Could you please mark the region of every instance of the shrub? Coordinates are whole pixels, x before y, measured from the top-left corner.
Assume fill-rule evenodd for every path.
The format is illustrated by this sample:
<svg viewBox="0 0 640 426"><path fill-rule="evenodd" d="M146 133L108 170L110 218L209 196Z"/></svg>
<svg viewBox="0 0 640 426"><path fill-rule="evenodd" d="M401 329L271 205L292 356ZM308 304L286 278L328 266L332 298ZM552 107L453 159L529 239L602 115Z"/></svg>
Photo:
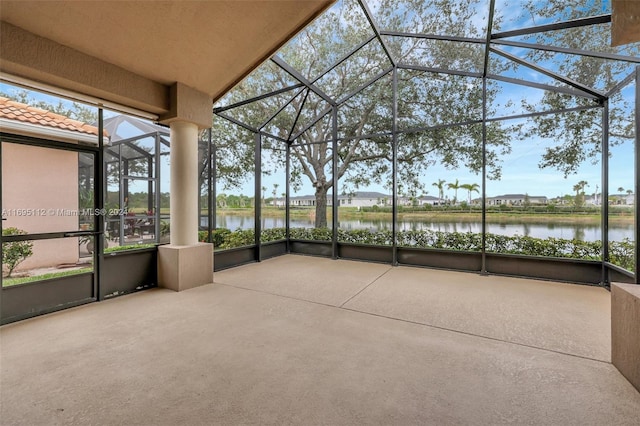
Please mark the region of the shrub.
<svg viewBox="0 0 640 426"><path fill-rule="evenodd" d="M230 229L224 228L219 228L211 231L211 242L213 243L214 247L217 247L222 246L225 240L231 233Z"/></svg>
<svg viewBox="0 0 640 426"><path fill-rule="evenodd" d="M255 244L255 237L254 230L240 230L240 229L229 233L229 234L224 237L222 244L220 246L221 249L226 249L246 246Z"/></svg>
<svg viewBox="0 0 640 426"><path fill-rule="evenodd" d="M286 232L285 228L273 228L262 230L261 235L261 242L277 241L286 239Z"/></svg>
<svg viewBox="0 0 640 426"><path fill-rule="evenodd" d="M598 260L602 258L602 241L585 241L574 239L547 238L543 239L517 235L509 236L487 233L486 238L486 251L494 253L517 254L530 256ZM447 232L426 230L397 231L397 245L404 247L424 248L480 252L482 247L482 237L480 233L462 232ZM391 230L370 231L366 230L344 230L338 229L338 241L351 244L383 245L387 246L393 243ZM614 241L609 243L610 261L615 264L629 271L634 271L634 242L627 239L619 242ZM233 232L225 230L223 242L217 248L226 249L251 245L255 243L253 230L238 230ZM332 241L332 230L325 228L291 228L289 237L295 240ZM262 242L282 240L286 236L284 228L275 228L262 231Z"/></svg>
<svg viewBox="0 0 640 426"><path fill-rule="evenodd" d="M33 254L32 247L33 247L33 243L29 241L16 241L12 242L7 242L3 243L2 252L2 260L3 272L6 267L7 272L6 277L11 277L11 275L17 266L19 264ZM3 229L2 234L4 236L21 235L26 235L28 232L12 227Z"/></svg>
<svg viewBox="0 0 640 426"><path fill-rule="evenodd" d="M327 228L291 228L290 231L290 238L293 239L303 240L322 241L332 241L332 231Z"/></svg>

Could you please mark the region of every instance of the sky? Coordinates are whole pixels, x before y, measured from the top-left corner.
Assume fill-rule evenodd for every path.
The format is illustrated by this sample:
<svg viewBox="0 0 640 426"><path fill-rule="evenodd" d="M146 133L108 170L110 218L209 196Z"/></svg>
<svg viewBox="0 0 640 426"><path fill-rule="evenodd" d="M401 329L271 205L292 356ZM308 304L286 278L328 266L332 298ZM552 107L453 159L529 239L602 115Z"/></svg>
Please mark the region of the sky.
<svg viewBox="0 0 640 426"><path fill-rule="evenodd" d="M546 146L550 146L551 142L538 138L524 141L513 141L512 146L512 153L502 158L502 178L498 180L487 180L487 196L493 196L511 193L526 193L531 196L538 195L553 197L574 193L573 186L581 180L589 182L584 192L590 194L601 191L601 163L593 164L588 162L580 167L577 174L564 177L562 173L549 169L539 169L538 164ZM632 190L634 184L633 165L633 141L628 141L621 146L613 147L610 162L610 192L615 193L619 187ZM442 166L435 164L420 176L425 188L422 195L438 196L438 189L432 185L441 178L448 183L458 180L460 184L481 184L481 177L464 170L449 170ZM266 193L268 197L272 196L274 184L278 184L277 197L284 191L284 170L269 176L264 175L262 185L267 188ZM237 190L224 191L221 187L218 192L252 194L254 185L253 179L249 179ZM292 190L292 195L313 195L313 189L307 179L303 179L303 185L297 193ZM168 189L169 165L166 160L161 168L163 190ZM32 92L34 99L57 103L59 99L50 95ZM373 185L357 190L389 193L390 191L382 185ZM635 85L625 87L623 94L628 100L633 100ZM2 82L0 91L9 93L16 88ZM466 190L458 191L458 199L467 199ZM454 190L446 190L445 197L454 198ZM61 100L71 107L71 101ZM510 96L505 91L502 96ZM473 197L478 197L474 192ZM135 135L131 130L131 136Z"/></svg>
<svg viewBox="0 0 640 426"><path fill-rule="evenodd" d="M537 138L525 141L513 140L512 145L512 152L502 158L502 179L487 181L487 195L492 196L509 193L526 193L530 195L544 195L551 197L574 193L573 186L581 180L587 181L588 185L585 190L587 194L601 191L601 164L582 164L577 173L566 178L560 172L549 169L540 169L538 165L545 148L553 145L553 141ZM610 192L615 192L620 187L627 189L633 188L633 144L629 141L620 146L612 148L610 175ZM494 107L497 116L501 116L523 112L519 105L521 99L533 102L544 93L540 90L500 83L502 90ZM448 170L440 165L435 165L422 173L421 179L427 194L437 196L439 191L431 184L441 179L450 182L481 184L481 177L464 170ZM521 16L521 0L497 0L496 7L505 18L501 30L530 25L539 25L547 22L539 17ZM284 172L269 176L263 176L263 186L267 187L267 194L272 195L274 184L279 185L278 196L284 191ZM550 79L523 66L512 72L512 76L518 77L517 73L527 72L527 78L533 81L545 82ZM61 99L53 96L31 91L33 99L57 104ZM253 179L250 179L236 191L224 191L248 194L253 193ZM304 179L302 188L293 195L312 195L313 190L308 180ZM602 7L602 13L608 13L610 9L610 0L587 0ZM163 188L168 188L168 162L162 165ZM634 85L629 85L623 92L624 97L631 102L634 97ZM373 185L359 190L369 190L388 193L388 189L380 185ZM5 83L0 83L0 92L10 92L16 89ZM367 0L374 16L379 6L377 1ZM477 25L486 25L486 18L478 14ZM504 107L509 99L514 101L515 106ZM71 108L71 101L62 99L63 102ZM453 198L453 191L447 191L446 195ZM511 53L517 54L519 49L510 49ZM109 116L110 112L105 112L105 116Z"/></svg>

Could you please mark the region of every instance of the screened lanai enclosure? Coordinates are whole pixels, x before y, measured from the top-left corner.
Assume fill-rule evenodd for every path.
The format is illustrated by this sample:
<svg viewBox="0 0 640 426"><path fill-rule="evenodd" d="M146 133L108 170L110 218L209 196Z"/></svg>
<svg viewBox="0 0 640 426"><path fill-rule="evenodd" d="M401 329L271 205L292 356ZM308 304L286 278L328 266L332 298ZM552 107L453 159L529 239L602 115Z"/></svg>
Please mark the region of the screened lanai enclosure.
<svg viewBox="0 0 640 426"><path fill-rule="evenodd" d="M612 280L638 283L638 211L636 207L640 43L611 47L611 2L606 0L567 1L553 0L405 0L401 1L341 0L215 104L212 130L202 133L201 156L204 172L201 176L202 238L216 244L215 269L291 252L315 255L606 285Z"/></svg>
<svg viewBox="0 0 640 426"><path fill-rule="evenodd" d="M544 279L605 286L614 281L638 283L638 147L640 95L640 43L611 46L612 18L609 0L360 0L340 0L214 104L211 127L200 132L198 156L198 240L213 243L215 271L288 253ZM170 130L153 122L156 117L121 108L86 104L4 77L0 85L0 206L2 210L2 324L65 308L157 286L158 245L170 242Z"/></svg>
<svg viewBox="0 0 640 426"><path fill-rule="evenodd" d="M110 136L110 143L104 149L105 153L104 158L106 184L105 199L105 208L113 214L108 215L105 221L105 234L107 241L111 241L121 246L165 242L169 242L166 238L169 228L170 218L168 214L169 202L168 196L162 197L162 189L161 185L163 164L166 174L168 167L168 160L170 145L168 128L125 115L119 114L104 120L104 128ZM161 213L165 207L165 215ZM164 188L166 194L169 188Z"/></svg>

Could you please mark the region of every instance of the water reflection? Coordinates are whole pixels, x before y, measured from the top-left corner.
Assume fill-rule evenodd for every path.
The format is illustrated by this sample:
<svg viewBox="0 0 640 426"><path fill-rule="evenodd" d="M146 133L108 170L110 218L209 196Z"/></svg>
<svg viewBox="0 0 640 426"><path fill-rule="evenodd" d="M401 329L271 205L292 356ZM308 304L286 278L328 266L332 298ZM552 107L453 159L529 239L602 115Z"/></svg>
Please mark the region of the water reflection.
<svg viewBox="0 0 640 426"><path fill-rule="evenodd" d="M548 238L575 239L586 241L596 241L601 240L601 225L560 223L522 223L487 223L487 232L500 235L514 236L518 235L544 239ZM398 224L398 231L414 231L427 230L447 232L463 232L480 233L482 229L481 222L454 221L444 222L434 222L426 220L400 220ZM356 220L339 220L340 229L349 230L367 229L372 231L391 230L391 221L383 219L367 220ZM252 229L254 225L254 217L241 215L218 215L216 220L219 228L223 227L231 230L242 229ZM634 238L633 224L621 224L609 223L609 241L621 241L625 238ZM285 219L281 217L266 217L261 219L262 229L285 227ZM292 218L290 227L295 228L313 228L315 223L310 219ZM207 217L201 217L201 226L206 227L207 223Z"/></svg>

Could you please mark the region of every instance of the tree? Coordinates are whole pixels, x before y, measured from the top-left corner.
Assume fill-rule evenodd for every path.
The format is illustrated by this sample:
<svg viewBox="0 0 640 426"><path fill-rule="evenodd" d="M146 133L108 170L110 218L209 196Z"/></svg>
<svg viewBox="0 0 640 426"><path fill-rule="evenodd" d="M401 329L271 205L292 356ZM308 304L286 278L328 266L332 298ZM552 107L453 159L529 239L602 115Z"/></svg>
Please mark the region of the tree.
<svg viewBox="0 0 640 426"><path fill-rule="evenodd" d="M447 186L448 189L452 189L455 191L453 201L454 206L456 203L457 205L457 192L461 187L457 178L456 181L451 183L448 183Z"/></svg>
<svg viewBox="0 0 640 426"><path fill-rule="evenodd" d="M235 119L259 128L272 114L276 115L262 128L283 140L298 135L291 147L291 184L297 190L306 179L312 186L316 200L315 226L327 226L327 197L333 186L331 167L334 153L338 160L336 172L340 183L339 191L348 193L373 184L390 187L392 163L393 83L392 64L378 40L374 39L350 58L323 75L323 70L342 54L351 50L374 33L358 3L345 1L336 5L299 34L296 39L278 53L279 57L312 81L337 103L337 123L333 122L330 104L321 95L304 89L274 96L227 111ZM397 69L398 99L398 116L404 129L433 127L434 123L458 123L482 115L482 79L456 75ZM478 173L482 168L482 127L477 124L439 127L417 132L405 132L398 139L397 153L398 177L409 194L424 192L419 172L438 164L453 169L463 167ZM412 0L399 10L395 1L383 0L374 17L383 28L393 28L403 21L420 25L414 32L434 33L439 32L455 33L466 32L471 36L484 37L482 29L473 23L477 11L476 0L457 2L454 7L441 0ZM290 76L269 62L256 71L224 100L228 104L296 83ZM469 44L461 44L454 49L445 43L435 43L429 51L442 69L472 69L485 58L482 51ZM499 156L510 151L503 125L492 121L488 126L487 161L489 173L494 179L500 176ZM417 63L423 53L422 40L408 38L400 40L388 39L388 50L397 62ZM334 123L339 135L335 154L331 147ZM494 99L498 91L488 88L487 99ZM353 92L382 75L379 79L357 93ZM272 146L285 144L265 137ZM433 14L433 8L443 9L443 14ZM280 107L292 98L291 102L279 112Z"/></svg>
<svg viewBox="0 0 640 426"><path fill-rule="evenodd" d="M217 203L218 207L222 208L226 208L227 206L227 198L226 194L222 193L217 195Z"/></svg>
<svg viewBox="0 0 640 426"><path fill-rule="evenodd" d="M557 142L551 147L547 147L539 164L540 168L553 168L563 172L566 177L577 172L579 166L586 161L596 162L600 161L602 141L602 122L601 107L572 113L544 115L531 118L533 124L523 129L523 136L540 136ZM623 61L610 61L579 55L565 55L541 50L529 49L525 58L545 66L584 85L604 92L614 87L634 70L634 64ZM609 47L611 31L607 25L593 25L541 33L529 37L529 42L575 49L621 54L632 57L640 57L640 44L634 43L621 47ZM559 21L601 15L603 6L600 2L581 2L579 7L569 7L567 0L547 0L542 8L537 0L527 0L516 20L533 16L543 20ZM623 98L618 92L609 103L609 145L613 147L633 138L633 102ZM540 98L525 102L526 109L530 111L553 110L581 106L598 105L595 100L548 91Z"/></svg>
<svg viewBox="0 0 640 426"><path fill-rule="evenodd" d="M273 205L275 206L276 204L277 190L279 186L279 184L275 183L273 185L274 188L273 189L272 195L273 193Z"/></svg>
<svg viewBox="0 0 640 426"><path fill-rule="evenodd" d="M468 191L468 204L471 205L472 192L480 193L479 192L479 185L475 183L471 184L461 184L459 187Z"/></svg>
<svg viewBox="0 0 640 426"><path fill-rule="evenodd" d="M439 194L439 199L440 199L439 203L441 203L444 198L444 185L446 182L446 180L440 179L438 181L433 183L432 185L438 188Z"/></svg>
<svg viewBox="0 0 640 426"><path fill-rule="evenodd" d="M64 101L61 98L57 103L53 103L42 100L37 100L30 91L23 89L17 89L10 92L0 92L0 96L31 106L46 110L90 125L97 125L98 117L98 113L97 108L90 107L76 102Z"/></svg>
<svg viewBox="0 0 640 426"><path fill-rule="evenodd" d="M585 187L587 187L589 182L582 180L573 186L573 190L576 191L576 196L574 202L574 204L578 207L584 205L584 199L585 191L584 193Z"/></svg>
<svg viewBox="0 0 640 426"><path fill-rule="evenodd" d="M11 242L3 242L2 253L2 260L3 272L6 267L6 277L10 277L17 266L23 261L33 254L32 248L34 244L30 241L15 241ZM2 236L22 235L26 235L28 232L12 227L2 229Z"/></svg>

